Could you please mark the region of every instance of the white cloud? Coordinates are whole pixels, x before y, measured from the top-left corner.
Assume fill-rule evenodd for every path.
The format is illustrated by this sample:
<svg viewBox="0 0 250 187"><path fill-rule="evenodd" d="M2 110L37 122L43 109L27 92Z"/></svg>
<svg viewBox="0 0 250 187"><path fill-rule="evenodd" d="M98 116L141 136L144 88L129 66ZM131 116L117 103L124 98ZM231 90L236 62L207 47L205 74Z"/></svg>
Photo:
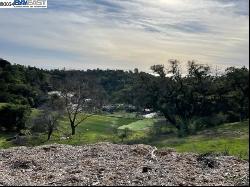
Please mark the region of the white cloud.
<svg viewBox="0 0 250 187"><path fill-rule="evenodd" d="M138 67L139 69L148 71L150 66L154 64L165 63L169 59L177 58L182 61L195 59L203 63L216 64L224 66L231 65L244 65L248 66L249 56L248 52L249 46L249 16L243 14L237 1L192 0L103 0L96 1L92 0L80 1L76 0L74 1L63 1L64 3L57 3L57 1L51 1L52 5L51 9L45 10L5 10L0 12L0 50L2 41L13 46L13 52L8 54L0 51L0 55L12 59L14 58L16 63L23 62L33 65L42 65L41 62L51 64L51 67L61 66L65 66L69 68L96 68L131 69ZM40 55L38 60L34 54L15 55L15 46L24 46L31 49L51 51L49 54L45 53ZM57 52L53 57L53 51L58 51L64 54L62 58ZM70 60L71 55L75 57ZM69 58L64 58L68 54Z"/></svg>

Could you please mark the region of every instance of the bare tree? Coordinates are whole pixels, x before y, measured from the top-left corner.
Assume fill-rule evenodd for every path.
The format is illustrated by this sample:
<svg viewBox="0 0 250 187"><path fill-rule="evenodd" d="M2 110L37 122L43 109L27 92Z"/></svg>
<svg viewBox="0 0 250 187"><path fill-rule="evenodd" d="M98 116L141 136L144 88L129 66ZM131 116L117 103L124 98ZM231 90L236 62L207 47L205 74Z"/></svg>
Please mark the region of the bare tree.
<svg viewBox="0 0 250 187"><path fill-rule="evenodd" d="M88 118L94 115L97 109L97 98L96 96L97 90L96 86L91 83L89 82L91 81L81 80L83 81L68 79L67 80L62 91L62 97L63 97L66 110L67 116L69 120L71 129L72 131L72 136L73 134L74 136L76 127Z"/></svg>
<svg viewBox="0 0 250 187"><path fill-rule="evenodd" d="M41 111L38 116L37 116L30 121L31 125L31 131L34 132L42 133L46 132L47 134L47 140L49 141L54 130L57 128L59 120L64 114L64 110L63 108L62 101L58 96L54 95L51 95L49 101L45 103L42 107L39 108Z"/></svg>
<svg viewBox="0 0 250 187"><path fill-rule="evenodd" d="M45 112L43 116L45 122L47 126L47 132L48 136L47 140L49 141L53 132L56 128L58 124L58 120L59 120L61 116L60 113L55 112L51 112L49 113Z"/></svg>
<svg viewBox="0 0 250 187"><path fill-rule="evenodd" d="M37 116L29 121L29 122L31 126L31 132L34 133L47 133L47 141L49 141L51 137L52 134L57 127L58 126L58 122L62 115L59 113L55 111L48 110L44 110Z"/></svg>

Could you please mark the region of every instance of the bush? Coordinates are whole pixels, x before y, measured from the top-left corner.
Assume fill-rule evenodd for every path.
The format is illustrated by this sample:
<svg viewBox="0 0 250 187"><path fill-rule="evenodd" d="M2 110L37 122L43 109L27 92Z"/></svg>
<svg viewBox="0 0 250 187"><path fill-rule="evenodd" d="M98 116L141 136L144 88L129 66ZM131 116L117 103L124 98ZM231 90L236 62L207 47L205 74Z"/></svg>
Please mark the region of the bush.
<svg viewBox="0 0 250 187"><path fill-rule="evenodd" d="M228 122L236 122L240 121L240 114L236 112L232 111L228 111Z"/></svg>
<svg viewBox="0 0 250 187"><path fill-rule="evenodd" d="M150 128L149 133L150 136L157 136L162 134L162 125L163 127L162 123L158 122L156 123Z"/></svg>
<svg viewBox="0 0 250 187"><path fill-rule="evenodd" d="M204 117L193 119L191 123L191 128L193 132L195 132L203 129L206 128L217 126L227 122L228 120L228 115L222 114L224 113L218 113L220 114L215 114L211 116Z"/></svg>
<svg viewBox="0 0 250 187"><path fill-rule="evenodd" d="M25 129L25 124L27 119L31 112L31 111L30 107L25 105L20 105L8 104L0 108L0 130L2 131L6 131L19 132L23 129Z"/></svg>
<svg viewBox="0 0 250 187"><path fill-rule="evenodd" d="M126 129L119 129L117 132L118 136L121 140L122 144L123 143L125 138L126 140L131 134L132 136L132 131L128 128L124 128Z"/></svg>
<svg viewBox="0 0 250 187"><path fill-rule="evenodd" d="M34 133L43 133L47 131L47 125L45 120L40 114L39 116L30 120L29 119L29 124L31 132Z"/></svg>
<svg viewBox="0 0 250 187"><path fill-rule="evenodd" d="M215 114L210 117L207 117L205 120L206 125L207 127L211 127L223 124L223 123L227 122L227 120L228 116L224 114L220 113L219 114Z"/></svg>

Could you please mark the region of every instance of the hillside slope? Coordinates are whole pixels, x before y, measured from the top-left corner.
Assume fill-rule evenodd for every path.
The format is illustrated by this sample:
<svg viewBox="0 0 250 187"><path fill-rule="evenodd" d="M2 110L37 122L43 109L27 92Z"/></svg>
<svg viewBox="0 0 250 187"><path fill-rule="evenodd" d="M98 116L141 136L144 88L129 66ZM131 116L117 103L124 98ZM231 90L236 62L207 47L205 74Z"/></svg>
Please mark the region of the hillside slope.
<svg viewBox="0 0 250 187"><path fill-rule="evenodd" d="M107 143L79 146L61 145L57 144L41 146L32 148L24 147L18 147L4 150L0 150L0 185L6 186L7 185L227 185L248 185L249 175L249 162L237 159L235 157L210 155L200 155L187 153L183 154L168 149L159 151L155 148L147 145L118 145Z"/></svg>

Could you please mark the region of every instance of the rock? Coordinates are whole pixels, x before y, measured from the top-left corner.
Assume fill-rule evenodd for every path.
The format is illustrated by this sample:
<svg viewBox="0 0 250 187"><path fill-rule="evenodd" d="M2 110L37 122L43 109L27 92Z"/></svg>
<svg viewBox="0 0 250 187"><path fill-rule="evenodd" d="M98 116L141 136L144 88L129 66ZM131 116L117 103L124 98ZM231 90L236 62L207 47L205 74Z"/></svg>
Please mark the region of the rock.
<svg viewBox="0 0 250 187"><path fill-rule="evenodd" d="M142 173L146 173L152 170L150 167L145 166L145 167L142 168Z"/></svg>

